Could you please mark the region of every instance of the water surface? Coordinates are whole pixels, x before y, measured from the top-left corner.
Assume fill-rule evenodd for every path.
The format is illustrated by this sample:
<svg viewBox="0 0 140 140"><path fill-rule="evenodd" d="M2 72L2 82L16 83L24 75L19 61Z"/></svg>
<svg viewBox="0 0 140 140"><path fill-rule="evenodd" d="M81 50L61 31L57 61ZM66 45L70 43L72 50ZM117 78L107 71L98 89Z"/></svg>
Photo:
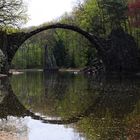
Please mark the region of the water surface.
<svg viewBox="0 0 140 140"><path fill-rule="evenodd" d="M20 75L15 75L8 79L8 78L0 80L1 83L0 90L0 140L5 140L9 139L18 140L84 140L139 140L140 138L140 79L132 77L125 77L117 78L113 77L109 78L97 78L88 76L80 75L76 75L68 73L45 74L42 72L27 72Z"/></svg>

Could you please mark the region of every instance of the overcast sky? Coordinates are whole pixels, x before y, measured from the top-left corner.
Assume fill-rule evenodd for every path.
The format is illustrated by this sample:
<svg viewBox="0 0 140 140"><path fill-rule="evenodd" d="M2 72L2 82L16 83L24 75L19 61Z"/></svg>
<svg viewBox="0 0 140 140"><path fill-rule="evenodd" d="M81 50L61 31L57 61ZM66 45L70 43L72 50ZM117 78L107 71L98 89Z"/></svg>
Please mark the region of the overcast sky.
<svg viewBox="0 0 140 140"><path fill-rule="evenodd" d="M50 21L59 17L65 13L65 12L69 12L71 11L73 6L75 5L78 0L25 0L28 6L28 10L29 20L27 24L25 25L26 27L31 26L36 26L42 24L42 23Z"/></svg>

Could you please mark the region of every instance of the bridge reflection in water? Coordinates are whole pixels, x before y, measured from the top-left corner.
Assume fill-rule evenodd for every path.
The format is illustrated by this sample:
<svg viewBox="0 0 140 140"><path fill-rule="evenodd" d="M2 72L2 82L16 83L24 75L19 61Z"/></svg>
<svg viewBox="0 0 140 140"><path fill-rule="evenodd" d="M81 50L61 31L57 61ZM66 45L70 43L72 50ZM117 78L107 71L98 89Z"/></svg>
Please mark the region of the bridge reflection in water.
<svg viewBox="0 0 140 140"><path fill-rule="evenodd" d="M35 138L35 134L32 133L32 137L28 135L30 134L32 129L26 123L30 121L32 125L38 122L43 125L47 129L49 129L48 124L51 126L56 127L57 136L57 140L61 134L58 129L67 129L63 135L65 138L68 133L72 136L67 136L67 139L76 139L91 140L98 139L96 140L109 139L114 140L121 139L136 140L140 139L140 80L136 78L112 78L112 77L108 79L106 78L97 79L85 76L80 75L76 75L65 73L49 74L45 74L45 75L41 72L27 72L23 75L13 76L10 80L7 78L1 80L0 93L0 112L1 124L0 131L2 134L5 133L12 132L16 133L18 137L22 136L24 138L32 140ZM43 140L47 139L49 136L49 134L45 136ZM50 134L52 137L54 132L50 132ZM39 127L36 131L40 132ZM12 121L15 125L11 125ZM31 129L29 132L29 128ZM46 131L43 133L47 133Z"/></svg>

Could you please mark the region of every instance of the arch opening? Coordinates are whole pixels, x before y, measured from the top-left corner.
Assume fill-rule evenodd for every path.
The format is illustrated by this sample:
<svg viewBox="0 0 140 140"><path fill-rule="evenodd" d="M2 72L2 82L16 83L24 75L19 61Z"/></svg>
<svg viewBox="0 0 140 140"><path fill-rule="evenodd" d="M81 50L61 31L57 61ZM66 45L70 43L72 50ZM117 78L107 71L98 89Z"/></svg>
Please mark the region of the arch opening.
<svg viewBox="0 0 140 140"><path fill-rule="evenodd" d="M50 34L52 35L55 34L55 32L58 32L56 30L49 30L50 32L45 32L45 33L42 32L46 30L41 31L35 34L32 34L33 35L27 38L26 39L23 44L19 47L20 48L22 47L22 45L24 45L24 43L26 43L26 41L30 40L31 38L32 42L37 41L37 40L42 40L43 41L43 40L47 40L50 39L50 40L53 39L51 37L49 38L49 36ZM42 46L41 45L37 47L42 47L43 50L44 51L44 46L47 44L48 45L48 47L51 47L50 45L48 45L48 43L45 43L44 42L42 43L43 45ZM84 39L84 36L80 34L76 33L77 34L76 37L79 36L79 37ZM36 47L33 47L31 48L32 50L31 50L34 53L37 48ZM23 51L23 52L25 55L22 56L26 56L25 52L26 53L26 48L24 53L24 47L22 48L22 50L20 49L20 51ZM66 31L67 38L69 36L70 32L69 30ZM63 38L60 38L61 36L59 38L60 41L61 41L61 46L63 44ZM64 52L65 50L63 50L63 47L62 50L60 50L60 51L63 51L62 53L67 53L67 52ZM82 46L82 44L81 44L81 48L84 48L86 45L84 45ZM75 51L77 47L76 45L73 47ZM57 62L58 68L61 68L61 67L59 67L60 65ZM59 58L58 59L55 57L55 53L54 56L57 61L59 59L61 61ZM66 67L70 67L73 68L73 66L66 66ZM25 59L25 58L22 60L21 61L23 61L23 64ZM31 59L30 58L29 59L27 58L29 60L28 62L30 62ZM30 66L29 67L27 66L27 68L32 68ZM49 33L49 35L48 36L46 36L47 35L47 33ZM77 41L77 42L81 40L77 40L75 42ZM58 48L57 51L59 52ZM39 34L39 33L42 33L42 34ZM67 50L69 47L67 47ZM43 55L44 55L44 52L43 52ZM27 55L27 57L30 55ZM42 67L39 67L39 68L42 68ZM50 32L52 32L51 34ZM32 37L34 38L32 39ZM71 41L69 43L71 43ZM63 30L62 30L63 33ZM30 45L30 42L29 45ZM18 60L18 59L15 59ZM82 63L82 62L79 62ZM76 65L77 68L77 65ZM44 34L42 35L42 34ZM55 51L56 52L56 50ZM74 56L74 57L76 57ZM41 60L42 61L42 59ZM84 66L86 66L84 65ZM34 66L33 67L34 68ZM61 32L61 31L60 31ZM68 35L67 34L68 34ZM35 36L34 36L35 35ZM37 36L36 36L37 35ZM45 36L46 36L46 37ZM75 38L76 39L76 38ZM86 39L87 39L87 38ZM46 41L45 42L46 42ZM37 43L37 42L36 42ZM90 43L90 42L89 42ZM28 43L27 43L28 44ZM78 44L78 43L77 43ZM58 44L57 44L58 45ZM60 45L60 44L59 44ZM65 46L64 46L65 47ZM60 48L61 49L61 48ZM65 49L65 48L64 48ZM42 52L41 52L42 53ZM76 54L77 55L77 54ZM71 59L71 58L70 58ZM25 62L26 63L26 62ZM44 62L43 62L44 63ZM84 63L84 62L83 63ZM65 67L65 66L64 66ZM43 67L44 68L44 67Z"/></svg>

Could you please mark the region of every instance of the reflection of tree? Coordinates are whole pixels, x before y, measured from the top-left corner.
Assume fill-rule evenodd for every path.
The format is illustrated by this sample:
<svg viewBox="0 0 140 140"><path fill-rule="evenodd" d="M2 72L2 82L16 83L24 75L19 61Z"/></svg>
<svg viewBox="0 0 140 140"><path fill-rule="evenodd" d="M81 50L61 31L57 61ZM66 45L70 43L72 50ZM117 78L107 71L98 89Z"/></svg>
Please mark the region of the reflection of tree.
<svg viewBox="0 0 140 140"><path fill-rule="evenodd" d="M107 80L101 81L99 88L96 86L100 96L101 96L100 102L97 106L96 108L100 111L96 113L99 114L99 112L105 112L108 110L112 113L112 117L122 118L126 116L126 115L130 113L134 110L135 106L139 100L140 98L139 91L140 89L138 85L138 80L134 79L123 79L114 78L108 79ZM92 85L96 85L92 82L91 81Z"/></svg>
<svg viewBox="0 0 140 140"><path fill-rule="evenodd" d="M85 77L82 79L78 76L71 76L66 78L56 74L57 75L47 75L45 85L45 96L41 97L41 102L37 102L40 104L44 104L46 101L46 108L49 104L49 109L53 108L56 112L56 116L60 115L61 119L50 120L43 117L35 114L28 110L17 100L16 96L12 93L12 89L9 88L9 90L12 94L10 95L16 98L13 99L17 102L16 106L21 107L19 110L22 110L21 116L30 116L34 119L40 120L45 123L58 124L64 124L77 123L76 128L80 131L84 132L87 138L92 139L110 139L112 140L123 139L126 137L139 137L139 127L136 126L140 124L139 118L140 114L139 109L140 101L139 103L140 96L139 92L140 90L139 83L139 79L126 79L121 78L119 79L115 78L107 79L102 79L98 81L94 79L90 78L89 79ZM34 106L38 106L35 102L32 102ZM36 93L33 97L38 96ZM36 100L39 98L35 98Z"/></svg>
<svg viewBox="0 0 140 140"><path fill-rule="evenodd" d="M2 87L4 88L6 93L4 98L0 105L0 118L7 118L7 116L12 116L21 117L30 116L34 119L40 120L45 123L58 124L68 124L73 123L78 121L80 119L77 117L71 117L70 119L62 120L48 120L38 115L36 115L29 110L27 109L20 103L15 94L14 94L10 84L9 79L5 78L7 79L3 79L1 83Z"/></svg>
<svg viewBox="0 0 140 140"><path fill-rule="evenodd" d="M22 106L13 92L8 78L5 78L1 80L1 86L3 87L3 91L1 91L3 95L4 96L5 96L3 100L0 105L0 118L7 118L7 116L18 116L16 117L24 116L23 114L26 112L24 107Z"/></svg>
<svg viewBox="0 0 140 140"><path fill-rule="evenodd" d="M69 84L71 84L72 81L70 80L72 80L71 75L58 73L45 73L45 94L47 99L47 96L56 95L58 99L59 98L61 100L65 94L68 88ZM50 94L52 95L49 95Z"/></svg>
<svg viewBox="0 0 140 140"><path fill-rule="evenodd" d="M18 137L22 138L26 140L29 139L25 136L27 136L28 130L25 124L24 123L22 118L14 118L14 117L18 117L25 116L24 112L25 113L26 112L23 106L19 104L19 102L16 97L13 93L11 87L11 86L8 79L7 78L5 79L1 79L0 82L1 83L0 88L0 92L2 96L3 100L1 100L0 105L0 135L2 138L3 139L15 139L15 140L19 139ZM13 117L11 117L12 115Z"/></svg>
<svg viewBox="0 0 140 140"><path fill-rule="evenodd" d="M77 126L80 131L84 132L86 136L90 139L94 139L98 140L107 139L115 140L122 139L127 139L131 140L132 139L137 140L140 135L140 120L139 107L140 94L139 93L140 89L139 84L139 79L120 79L112 78L107 80L99 81L99 83L95 82L95 78L91 83L91 84L90 88L94 88L94 85L99 92L100 99L98 103L93 108L93 110L91 114L87 117L80 121L79 122ZM97 86L100 85L100 87Z"/></svg>

